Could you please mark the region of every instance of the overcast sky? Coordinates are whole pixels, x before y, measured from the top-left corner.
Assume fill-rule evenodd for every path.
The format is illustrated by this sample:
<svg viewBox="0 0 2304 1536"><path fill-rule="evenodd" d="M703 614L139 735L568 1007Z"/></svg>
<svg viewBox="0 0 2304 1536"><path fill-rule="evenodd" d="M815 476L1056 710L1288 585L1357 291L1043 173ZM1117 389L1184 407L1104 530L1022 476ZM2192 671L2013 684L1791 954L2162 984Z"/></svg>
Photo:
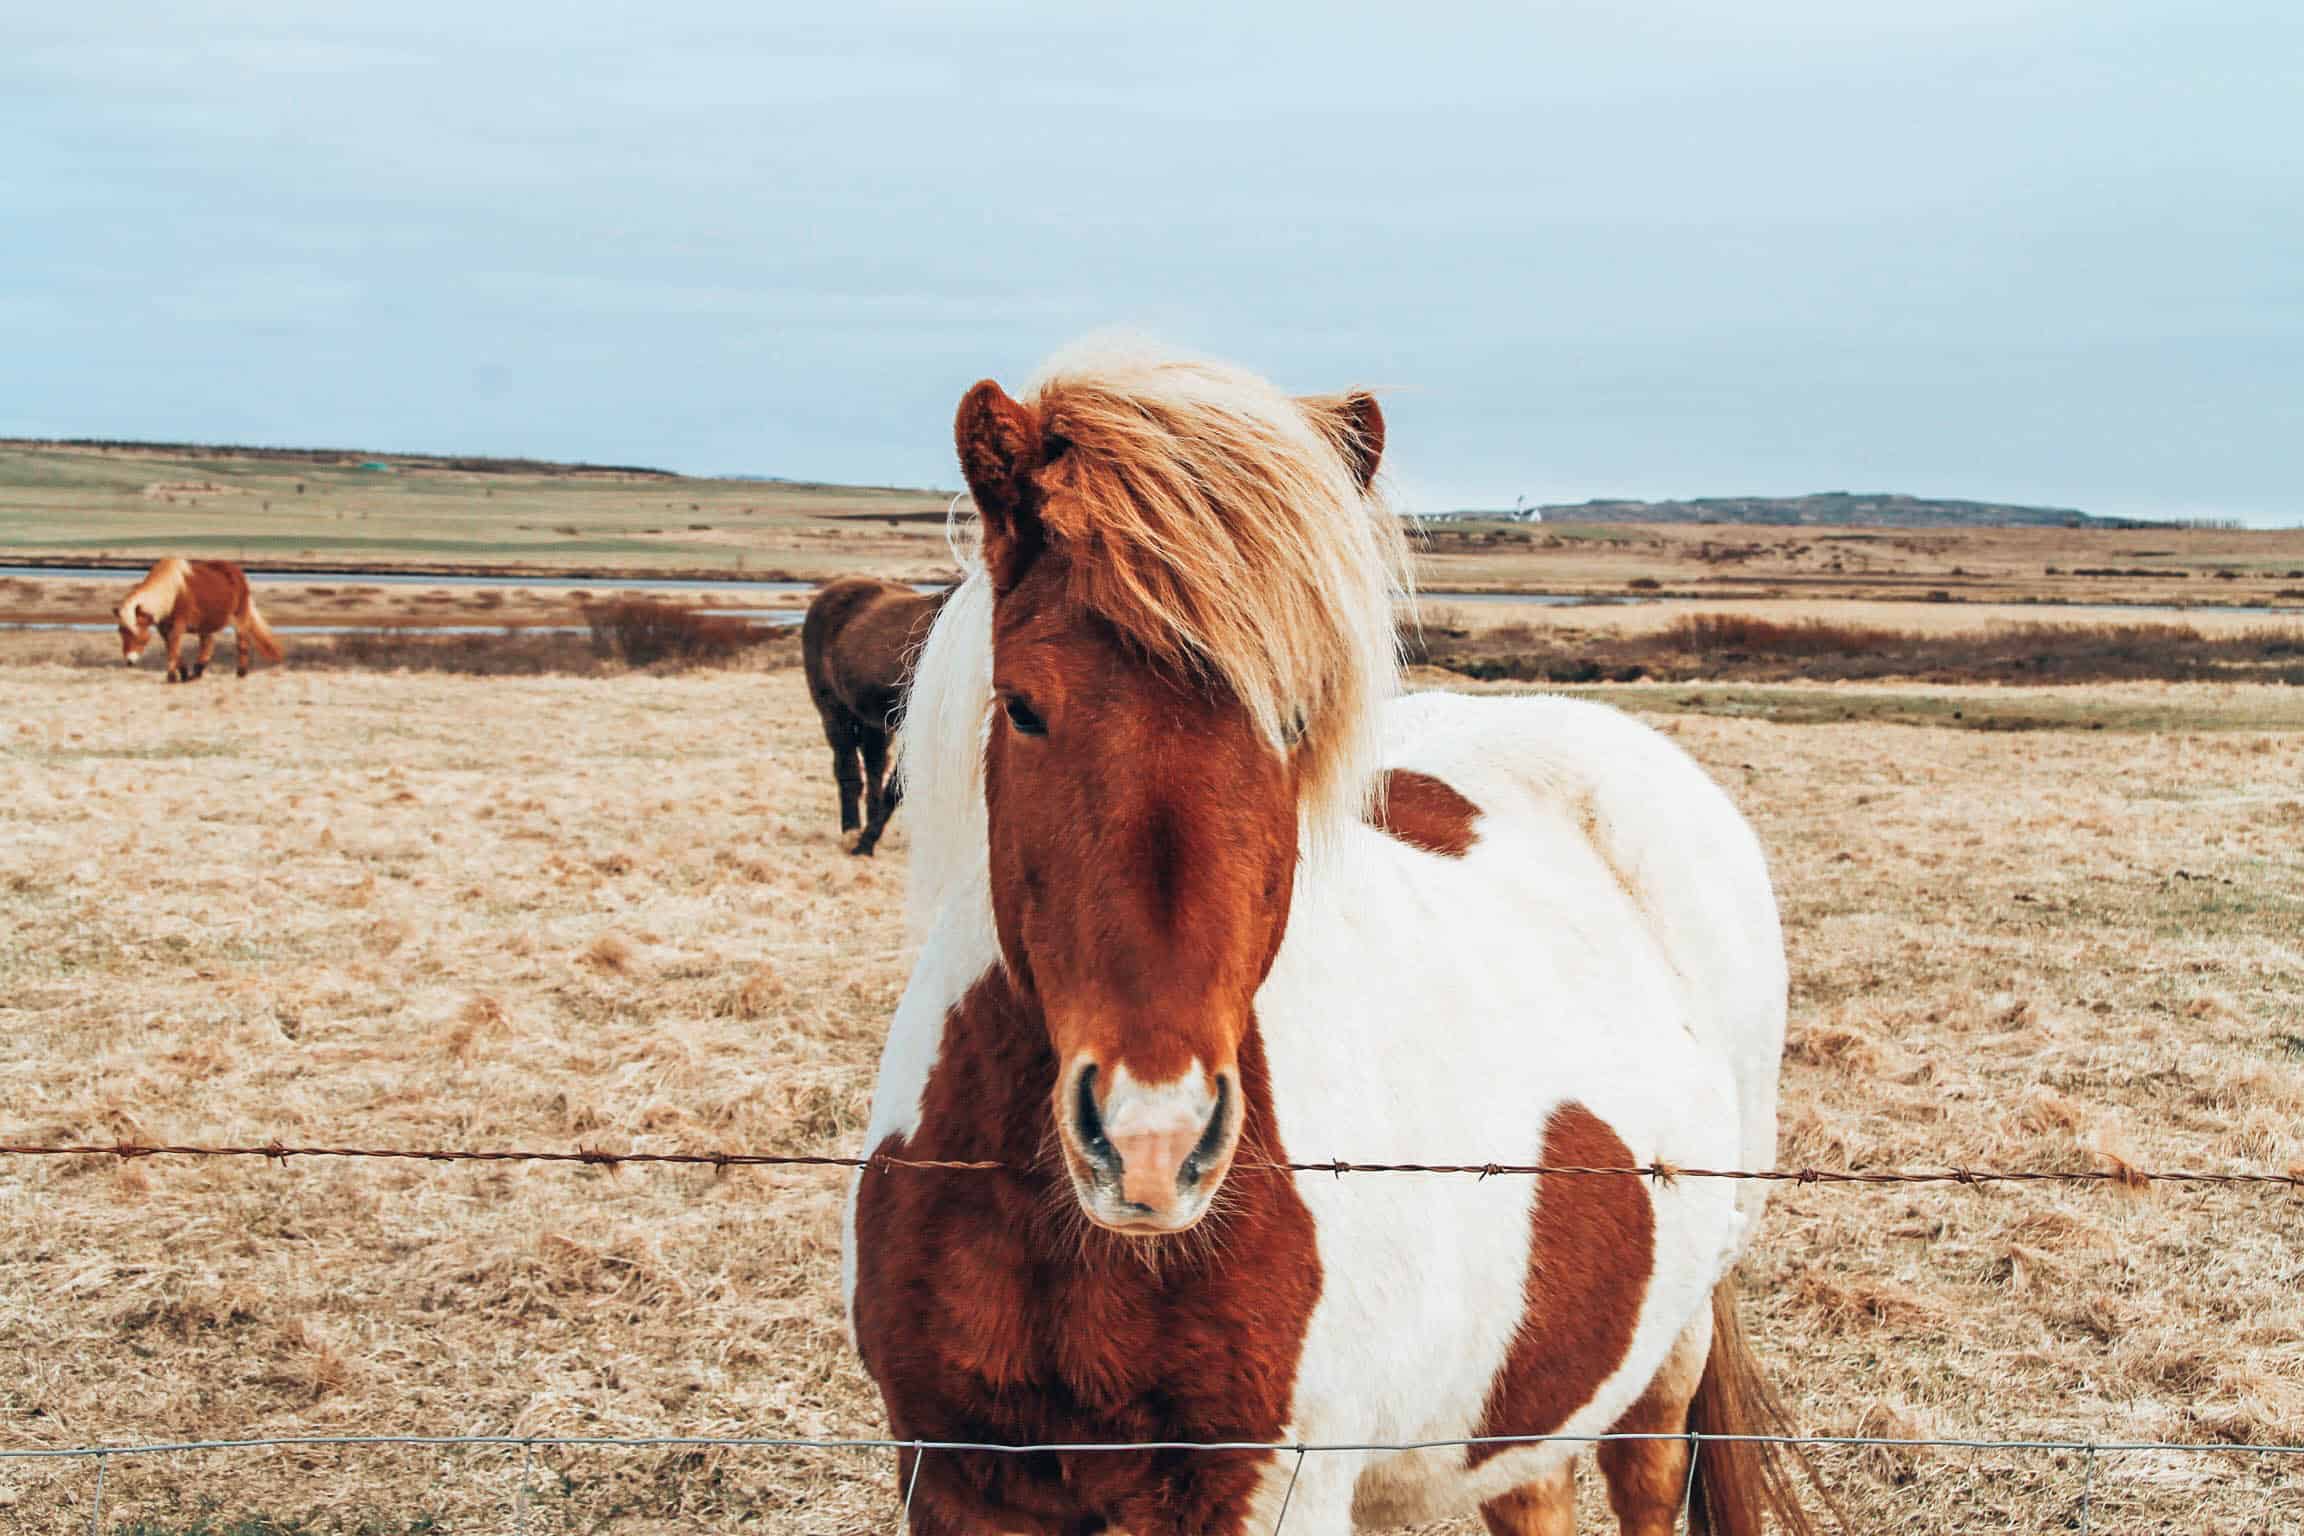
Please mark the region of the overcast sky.
<svg viewBox="0 0 2304 1536"><path fill-rule="evenodd" d="M2293 0L1660 0L1538 5L1015 5L662 3L209 0L13 8L0 49L0 431L511 453L876 483L952 485L951 407L980 375L1019 384L1039 358L1079 332L1120 324L1251 365L1295 388L1386 387L1397 488L1417 510L1533 499L1889 489L2149 513L2304 522L2304 7Z"/></svg>

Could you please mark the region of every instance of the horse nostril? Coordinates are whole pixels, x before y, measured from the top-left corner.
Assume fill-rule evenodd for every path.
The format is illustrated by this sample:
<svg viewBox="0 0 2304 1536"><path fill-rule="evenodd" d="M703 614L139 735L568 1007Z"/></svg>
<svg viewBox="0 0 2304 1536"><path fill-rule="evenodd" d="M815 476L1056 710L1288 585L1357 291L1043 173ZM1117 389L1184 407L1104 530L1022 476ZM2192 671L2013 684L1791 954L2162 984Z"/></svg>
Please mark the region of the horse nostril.
<svg viewBox="0 0 2304 1536"><path fill-rule="evenodd" d="M1094 1091L1097 1066L1091 1064L1084 1067L1077 1078L1074 1100L1075 1134L1082 1151L1091 1161L1108 1168L1118 1163L1117 1153L1107 1136Z"/></svg>
<svg viewBox="0 0 2304 1536"><path fill-rule="evenodd" d="M1216 1081L1215 1103L1202 1136L1179 1169L1179 1181L1182 1186L1189 1187L1196 1185L1209 1167L1220 1158L1229 1130L1229 1105L1230 1077L1219 1075Z"/></svg>

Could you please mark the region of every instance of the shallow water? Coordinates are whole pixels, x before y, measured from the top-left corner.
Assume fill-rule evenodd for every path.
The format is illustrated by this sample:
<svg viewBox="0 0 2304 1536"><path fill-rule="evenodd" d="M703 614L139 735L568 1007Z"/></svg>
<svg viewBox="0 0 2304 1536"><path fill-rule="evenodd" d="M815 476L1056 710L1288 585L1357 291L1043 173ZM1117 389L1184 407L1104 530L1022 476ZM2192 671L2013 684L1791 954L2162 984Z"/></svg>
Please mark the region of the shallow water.
<svg viewBox="0 0 2304 1536"><path fill-rule="evenodd" d="M589 627L582 625L513 625L499 624L431 625L399 624L386 625L273 623L269 628L282 635L330 636L339 635L491 635L495 636L589 634ZM64 622L0 622L0 632L31 631L82 633L114 633L117 627L110 623ZM751 618L759 627L786 628L798 626L802 616L800 611L704 610L715 615Z"/></svg>
<svg viewBox="0 0 2304 1536"><path fill-rule="evenodd" d="M302 571L248 573L256 585L430 586L501 591L568 590L720 592L787 595L812 593L818 584L804 581L762 581L644 577L561 577ZM1554 607L1631 605L1662 600L1651 596L1538 592L1512 593L1422 590L1417 600L1426 605L1493 604ZM2050 612L2096 612L2137 616L2191 616L2202 613L2295 617L2304 610L2295 607L2064 602L2038 602L2007 605ZM131 581L137 573L126 569L85 566L32 567L0 565L0 579L103 581ZM775 625L798 622L797 615L767 617L755 609L704 609L709 614L758 618ZM369 633L370 627L297 626L306 633ZM462 628L430 628L431 633L494 633L504 626ZM14 625L18 628L103 628L108 626ZM915 584L915 591L937 592L943 583ZM1754 600L1724 596L1710 600L1725 605ZM524 626L532 632L555 632L546 626Z"/></svg>
<svg viewBox="0 0 2304 1536"><path fill-rule="evenodd" d="M325 571L314 570L289 572L248 571L252 585L434 586L477 589L528 590L700 590L786 594L812 592L816 584L802 581L684 580L642 576L620 577L549 577ZM0 578L121 582L133 583L141 574L131 569L85 566L0 566ZM940 590L935 585L920 590Z"/></svg>
<svg viewBox="0 0 2304 1536"><path fill-rule="evenodd" d="M804 581L762 581L641 577L572 577L329 572L325 571L251 572L248 579L255 585L434 586L476 590L528 591L539 590L639 590L750 593L785 595L812 593L818 584ZM1651 600L1646 598L1557 593L1508 593L1425 591L1419 599L1455 603L1509 603L1546 606L1621 604ZM0 565L0 579L130 582L139 574L124 568L81 566L34 567ZM914 583L915 590L928 593L943 590L943 583ZM746 614L757 610L708 610L704 612Z"/></svg>

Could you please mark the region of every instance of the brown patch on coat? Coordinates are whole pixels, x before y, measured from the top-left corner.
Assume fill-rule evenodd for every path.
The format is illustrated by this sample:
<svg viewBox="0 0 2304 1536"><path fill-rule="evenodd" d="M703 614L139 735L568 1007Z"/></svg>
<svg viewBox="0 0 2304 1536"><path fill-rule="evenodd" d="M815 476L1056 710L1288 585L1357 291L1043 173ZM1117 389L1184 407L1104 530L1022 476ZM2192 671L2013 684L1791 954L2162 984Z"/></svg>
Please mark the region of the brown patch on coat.
<svg viewBox="0 0 2304 1536"><path fill-rule="evenodd" d="M1654 1262L1654 1216L1647 1190L1633 1178L1556 1175L1541 1179L1535 1197L1523 1320L1491 1389L1476 1432L1481 1437L1539 1435L1557 1432L1622 1364L1630 1347ZM1562 1166L1625 1167L1635 1162L1624 1142L1586 1106L1571 1101L1555 1110L1547 1126L1542 1161ZM1469 1448L1467 1464L1474 1467L1511 1447L1486 1444Z"/></svg>
<svg viewBox="0 0 2304 1536"><path fill-rule="evenodd" d="M1484 1503L1479 1511L1490 1536L1576 1536L1575 1488L1572 1463L1564 1461L1550 1473Z"/></svg>
<svg viewBox="0 0 2304 1536"><path fill-rule="evenodd" d="M1246 1116L1241 1157L1216 1211L1193 1233L1147 1243L1087 1227L1050 1140L1049 1107L1057 1066L1045 1021L996 969L950 1011L915 1135L883 1141L878 1155L1002 1162L1002 1171L955 1174L907 1168L864 1172L857 1201L855 1321L859 1349L883 1396L893 1437L1003 1443L1278 1440L1286 1427L1306 1325L1322 1284L1311 1218L1288 1176L1265 1166L1284 1159L1259 1038L1251 1028L1238 1056ZM1106 1528L1236 1533L1273 1461L1267 1452L1113 1452L1022 1456L927 1454L912 1495L913 1530L939 1533L989 1530L1058 1536ZM902 1456L898 1486L913 1483L911 1458Z"/></svg>
<svg viewBox="0 0 2304 1536"><path fill-rule="evenodd" d="M1395 769L1387 771L1380 805L1370 818L1370 824L1394 839L1427 852L1454 858L1464 857L1477 839L1477 823L1482 813L1480 808L1443 780L1420 771Z"/></svg>

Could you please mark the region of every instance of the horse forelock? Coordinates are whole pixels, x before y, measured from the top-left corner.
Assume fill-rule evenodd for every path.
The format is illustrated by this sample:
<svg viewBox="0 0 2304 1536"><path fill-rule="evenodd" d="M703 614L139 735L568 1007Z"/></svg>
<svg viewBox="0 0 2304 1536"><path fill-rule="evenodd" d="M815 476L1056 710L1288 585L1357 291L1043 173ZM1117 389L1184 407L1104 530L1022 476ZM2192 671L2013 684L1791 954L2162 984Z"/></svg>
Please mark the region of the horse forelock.
<svg viewBox="0 0 2304 1536"><path fill-rule="evenodd" d="M1407 591L1406 549L1397 521L1372 491L1364 490L1333 429L1270 382L1229 365L1157 356L1111 343L1093 343L1052 359L1029 392L1050 453L1039 475L1042 526L1067 565L1070 595L1163 665L1228 687L1273 747L1297 754L1308 824L1317 828L1355 819L1376 791L1382 707L1399 685L1394 602Z"/></svg>

